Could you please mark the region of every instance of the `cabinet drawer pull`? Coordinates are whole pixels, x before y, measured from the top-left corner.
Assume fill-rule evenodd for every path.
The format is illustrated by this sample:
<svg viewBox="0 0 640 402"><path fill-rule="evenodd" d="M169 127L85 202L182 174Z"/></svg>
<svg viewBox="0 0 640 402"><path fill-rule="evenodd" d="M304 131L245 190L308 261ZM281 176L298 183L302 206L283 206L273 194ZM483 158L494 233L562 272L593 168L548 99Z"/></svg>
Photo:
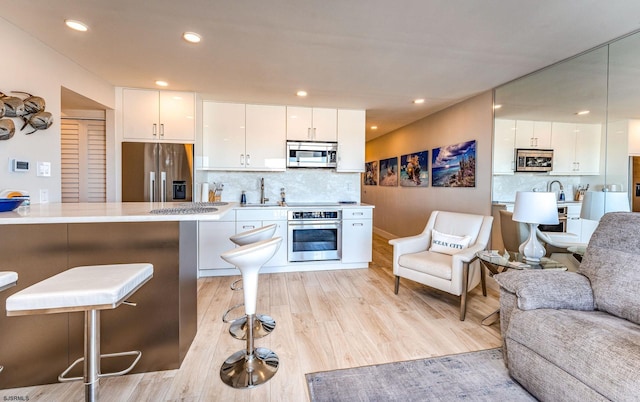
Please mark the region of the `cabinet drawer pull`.
<svg viewBox="0 0 640 402"><path fill-rule="evenodd" d="M359 216L361 216L365 214L362 212L353 212L352 215L354 216L358 215Z"/></svg>
<svg viewBox="0 0 640 402"><path fill-rule="evenodd" d="M353 223L352 226L363 226L363 223Z"/></svg>
<svg viewBox="0 0 640 402"><path fill-rule="evenodd" d="M245 229L254 229L257 227L254 225L243 225L242 228Z"/></svg>
<svg viewBox="0 0 640 402"><path fill-rule="evenodd" d="M160 124L160 136L164 136L164 124Z"/></svg>
<svg viewBox="0 0 640 402"><path fill-rule="evenodd" d="M249 166L250 164L250 154L246 154L246 166Z"/></svg>
<svg viewBox="0 0 640 402"><path fill-rule="evenodd" d="M243 166L244 164L244 154L240 154L240 165Z"/></svg>
<svg viewBox="0 0 640 402"><path fill-rule="evenodd" d="M152 132L153 136L156 136L157 134L157 125L155 122L153 125L153 128Z"/></svg>

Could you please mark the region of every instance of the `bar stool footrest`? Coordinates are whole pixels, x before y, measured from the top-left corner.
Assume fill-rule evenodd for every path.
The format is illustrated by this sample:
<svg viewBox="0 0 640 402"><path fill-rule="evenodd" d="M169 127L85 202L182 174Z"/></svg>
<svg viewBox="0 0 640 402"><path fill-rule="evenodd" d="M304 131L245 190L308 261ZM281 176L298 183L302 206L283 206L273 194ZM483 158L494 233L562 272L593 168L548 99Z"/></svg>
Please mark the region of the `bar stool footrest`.
<svg viewBox="0 0 640 402"><path fill-rule="evenodd" d="M136 366L140 359L142 355L142 351L129 351L125 352L122 352L106 354L101 354L99 359L126 356L136 356L132 364L127 368L121 371L109 373L102 373L98 374L98 378L102 378L118 376L123 375L128 373ZM86 357L81 357L76 360L65 370L58 377L58 381L63 382L70 382L75 381L84 380L84 376L76 377L65 377L77 364L84 361Z"/></svg>
<svg viewBox="0 0 640 402"><path fill-rule="evenodd" d="M230 289L234 291L236 291L243 290L242 283L242 278L240 278L236 280L230 285Z"/></svg>
<svg viewBox="0 0 640 402"><path fill-rule="evenodd" d="M233 306L227 310L224 314L221 320L225 323L232 323L244 317L246 317L247 316L243 314L243 315L236 318L230 319L228 317L229 313L234 310L236 309L244 306L244 303L240 303Z"/></svg>

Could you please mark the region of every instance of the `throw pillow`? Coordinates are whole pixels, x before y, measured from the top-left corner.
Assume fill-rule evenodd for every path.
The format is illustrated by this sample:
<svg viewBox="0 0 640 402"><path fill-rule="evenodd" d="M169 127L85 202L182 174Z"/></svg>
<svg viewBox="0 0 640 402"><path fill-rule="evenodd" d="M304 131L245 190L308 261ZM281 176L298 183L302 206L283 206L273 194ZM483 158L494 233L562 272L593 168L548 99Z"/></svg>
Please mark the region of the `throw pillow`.
<svg viewBox="0 0 640 402"><path fill-rule="evenodd" d="M451 255L455 254L468 247L471 237L469 236L459 236L442 233L432 229L431 244L430 251Z"/></svg>

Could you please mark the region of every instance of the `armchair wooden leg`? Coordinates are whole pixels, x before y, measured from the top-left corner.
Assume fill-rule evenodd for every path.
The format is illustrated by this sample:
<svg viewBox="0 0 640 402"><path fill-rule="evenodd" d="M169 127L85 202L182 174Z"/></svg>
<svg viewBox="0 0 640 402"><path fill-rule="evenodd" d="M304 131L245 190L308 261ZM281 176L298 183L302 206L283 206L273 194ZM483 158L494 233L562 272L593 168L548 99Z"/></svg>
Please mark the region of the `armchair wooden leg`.
<svg viewBox="0 0 640 402"><path fill-rule="evenodd" d="M397 296L399 290L400 278L399 276L395 276L395 281L394 292Z"/></svg>
<svg viewBox="0 0 640 402"><path fill-rule="evenodd" d="M469 263L464 263L463 266L462 290L461 295L460 316L460 320L463 321L465 320L466 312L466 304L468 284L469 272Z"/></svg>

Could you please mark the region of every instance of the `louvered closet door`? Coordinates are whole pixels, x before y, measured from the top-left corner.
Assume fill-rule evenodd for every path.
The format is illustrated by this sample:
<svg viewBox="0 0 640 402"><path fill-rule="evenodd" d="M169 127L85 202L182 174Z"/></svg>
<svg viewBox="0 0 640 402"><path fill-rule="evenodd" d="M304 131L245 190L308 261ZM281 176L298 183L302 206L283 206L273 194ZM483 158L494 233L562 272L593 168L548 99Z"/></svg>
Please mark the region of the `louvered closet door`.
<svg viewBox="0 0 640 402"><path fill-rule="evenodd" d="M106 151L105 122L98 120L82 120L62 119L61 128L62 173L62 202L106 202Z"/></svg>

